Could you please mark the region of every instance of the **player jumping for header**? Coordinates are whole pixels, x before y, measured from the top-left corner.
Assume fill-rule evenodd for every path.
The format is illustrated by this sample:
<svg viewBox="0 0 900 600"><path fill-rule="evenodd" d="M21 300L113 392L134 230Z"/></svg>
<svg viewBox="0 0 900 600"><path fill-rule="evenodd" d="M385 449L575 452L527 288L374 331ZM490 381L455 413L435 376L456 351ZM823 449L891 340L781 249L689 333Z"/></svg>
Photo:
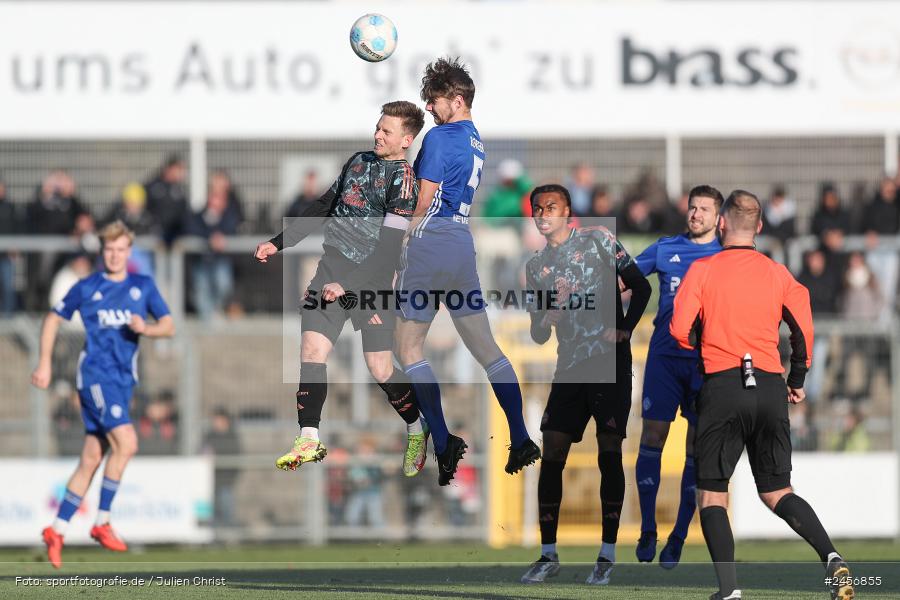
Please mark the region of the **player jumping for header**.
<svg viewBox="0 0 900 600"><path fill-rule="evenodd" d="M303 463L322 460L327 451L319 439L318 429L327 391L326 361L347 319L361 332L365 363L393 407L407 424L408 441L403 468L405 476L416 476L424 466L427 438L420 422L415 394L405 373L394 369L392 355L396 317L393 306L384 309L362 302L362 293L390 292L403 239L415 207L417 189L413 171L405 159L405 153L424 124L424 112L409 101L396 101L384 105L376 127L374 150L354 154L344 166L338 179L320 199L310 204L303 215L290 223L285 231L257 247L255 257L261 263L284 248L294 246L312 232L324 228L324 255L308 288L301 315L301 373L297 396L298 422L301 430L289 452L277 459L276 466L284 470L294 470Z"/></svg>
<svg viewBox="0 0 900 600"><path fill-rule="evenodd" d="M396 334L397 353L416 390L422 413L429 425L439 466L439 485L448 485L467 446L461 438L450 434L443 416L440 391L435 374L424 354L424 342L438 307L429 302L415 304L416 294L429 297L434 290L458 291L467 300L455 308L448 306L454 325L467 348L483 367L508 421L511 441L509 457L505 470L512 474L540 458L540 449L529 437L522 414L522 397L516 373L494 340L481 295L481 286L476 269L474 241L469 226L469 215L485 159L484 146L472 121L471 109L476 87L465 66L456 59L442 59L427 65L422 81L421 95L436 124L425 136L414 166L419 185L418 202L398 284L401 301L401 315Z"/></svg>

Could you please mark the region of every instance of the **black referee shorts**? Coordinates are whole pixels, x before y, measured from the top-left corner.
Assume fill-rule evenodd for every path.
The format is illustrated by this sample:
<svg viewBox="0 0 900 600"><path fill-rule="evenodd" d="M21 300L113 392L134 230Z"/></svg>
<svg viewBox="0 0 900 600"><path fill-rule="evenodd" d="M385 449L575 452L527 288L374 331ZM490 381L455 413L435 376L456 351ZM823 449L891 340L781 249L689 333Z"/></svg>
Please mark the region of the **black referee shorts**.
<svg viewBox="0 0 900 600"><path fill-rule="evenodd" d="M339 261L327 255L319 262L316 273L307 289L315 292L314 302L304 299L301 303L301 332L314 331L322 334L334 344L340 335L345 323L349 318L355 330L362 331L363 352L378 352L392 350L396 318L395 311L390 308L382 310L378 299L373 308L362 309L355 297L345 296L336 302L326 303L321 302L321 290L327 284L337 281L354 264L349 261Z"/></svg>
<svg viewBox="0 0 900 600"><path fill-rule="evenodd" d="M745 389L742 384L741 369L735 368L706 376L697 401L697 422L694 445L697 485L700 490L727 492L729 481L745 446L759 494L790 487L791 457L791 444L786 382L780 374L756 371L757 388Z"/></svg>
<svg viewBox="0 0 900 600"><path fill-rule="evenodd" d="M590 419L594 418L598 434L605 431L626 437L627 421L631 407L632 378L630 365L616 365L619 372L616 382L602 383L596 382L596 367L592 368L591 361L589 360L578 364L567 370L559 372L555 375L541 423L540 431L557 431L571 435L573 443L580 442Z"/></svg>

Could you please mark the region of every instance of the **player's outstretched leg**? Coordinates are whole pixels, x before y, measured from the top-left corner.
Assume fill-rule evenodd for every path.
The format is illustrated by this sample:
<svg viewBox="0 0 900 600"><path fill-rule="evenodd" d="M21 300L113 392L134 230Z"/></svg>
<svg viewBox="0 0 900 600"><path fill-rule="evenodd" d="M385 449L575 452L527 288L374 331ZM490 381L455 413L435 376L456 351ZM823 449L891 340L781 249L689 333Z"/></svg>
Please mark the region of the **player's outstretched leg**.
<svg viewBox="0 0 900 600"><path fill-rule="evenodd" d="M541 463L538 484L538 499L539 521L541 536L541 555L519 580L523 583L543 583L549 578L558 575L560 568L559 558L556 545L560 510L563 488L563 473L568 452L573 438L568 434L555 431L544 431L543 441L544 445L543 453L544 457Z"/></svg>
<svg viewBox="0 0 900 600"><path fill-rule="evenodd" d="M409 378L405 372L394 368L391 350L385 351L373 351L363 353L370 372L384 392L390 405L405 422L407 430L407 445L403 462L403 471L405 476L410 477L416 476L425 467L428 433L427 427L423 427L416 394ZM366 343L365 330L364 333L364 349Z"/></svg>
<svg viewBox="0 0 900 600"><path fill-rule="evenodd" d="M301 362L301 379L296 396L296 402L298 417L298 423L301 429L300 435L295 437L292 447L288 452L276 459L276 467L282 470L295 470L302 464L308 462L319 462L326 456L327 450L318 437L318 428L327 391L327 371L325 363L307 362Z"/></svg>

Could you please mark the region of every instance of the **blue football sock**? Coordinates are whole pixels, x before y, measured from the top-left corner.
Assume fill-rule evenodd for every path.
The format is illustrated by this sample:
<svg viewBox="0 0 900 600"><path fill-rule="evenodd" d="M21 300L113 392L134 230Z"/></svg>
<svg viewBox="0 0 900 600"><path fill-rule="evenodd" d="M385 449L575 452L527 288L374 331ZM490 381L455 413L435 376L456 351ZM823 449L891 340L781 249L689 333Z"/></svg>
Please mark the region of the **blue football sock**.
<svg viewBox="0 0 900 600"><path fill-rule="evenodd" d="M516 374L508 360L504 355L497 360L484 368L500 405L506 416L510 432L511 446L518 449L530 438L525 425L523 414L523 405L520 387Z"/></svg>
<svg viewBox="0 0 900 600"><path fill-rule="evenodd" d="M693 518L696 508L696 485L694 461L693 456L687 455L686 458L681 483L681 498L675 526L671 534L683 540L686 539L689 526Z"/></svg>
<svg viewBox="0 0 900 600"><path fill-rule="evenodd" d="M68 489L66 489L64 497L57 514L57 518L65 521L69 521L79 507L82 500L82 497L75 494Z"/></svg>
<svg viewBox="0 0 900 600"><path fill-rule="evenodd" d="M99 505L99 510L104 511L110 511L111 504L119 487L119 481L104 477L102 482Z"/></svg>
<svg viewBox="0 0 900 600"><path fill-rule="evenodd" d="M635 470L642 520L641 531L656 531L657 526L655 517L656 501L660 483L661 461L662 449L640 444Z"/></svg>
<svg viewBox="0 0 900 600"><path fill-rule="evenodd" d="M437 454L443 453L446 449L449 433L442 409L440 389L433 371L427 360L422 360L406 367L405 372L409 376L419 404L419 408L429 427L434 449Z"/></svg>

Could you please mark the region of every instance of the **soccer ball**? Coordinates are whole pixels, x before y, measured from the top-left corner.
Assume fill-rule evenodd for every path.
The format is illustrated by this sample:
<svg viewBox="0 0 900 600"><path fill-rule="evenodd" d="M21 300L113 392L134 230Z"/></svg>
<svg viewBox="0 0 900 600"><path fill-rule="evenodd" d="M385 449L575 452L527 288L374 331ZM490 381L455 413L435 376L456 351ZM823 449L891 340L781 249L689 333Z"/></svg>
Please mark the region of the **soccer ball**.
<svg viewBox="0 0 900 600"><path fill-rule="evenodd" d="M386 59L395 51L398 36L396 26L386 17L379 14L366 14L355 22L350 31L350 45L358 57L370 62L378 62Z"/></svg>

